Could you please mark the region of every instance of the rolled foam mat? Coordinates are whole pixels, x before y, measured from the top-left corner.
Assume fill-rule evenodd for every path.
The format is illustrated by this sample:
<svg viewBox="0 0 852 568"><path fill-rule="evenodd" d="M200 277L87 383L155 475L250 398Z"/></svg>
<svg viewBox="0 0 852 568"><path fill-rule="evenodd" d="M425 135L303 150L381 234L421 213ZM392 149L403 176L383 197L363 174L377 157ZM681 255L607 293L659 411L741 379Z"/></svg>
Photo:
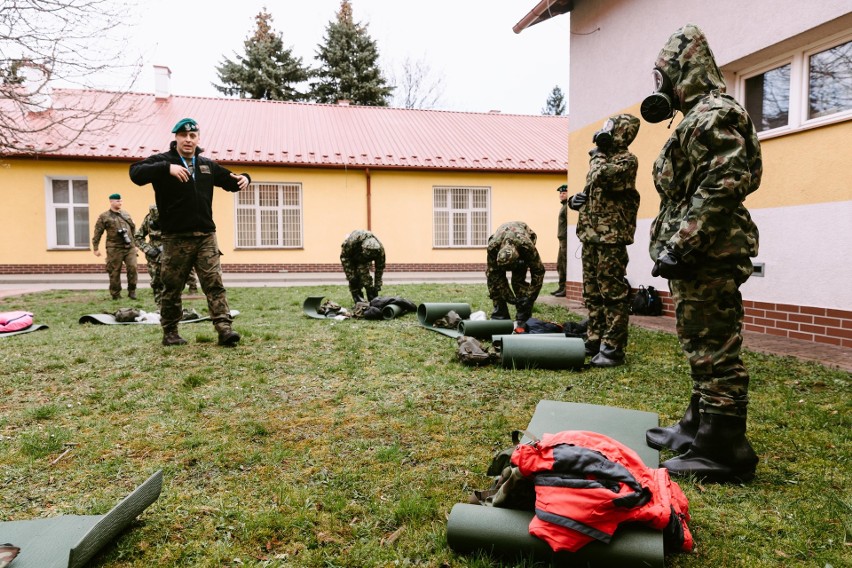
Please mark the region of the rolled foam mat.
<svg viewBox="0 0 852 568"><path fill-rule="evenodd" d="M495 336L495 342L502 342L501 359L503 368L536 368L556 370L573 369L582 367L585 359L585 342L579 338L569 338L561 334L519 334Z"/></svg>
<svg viewBox="0 0 852 568"><path fill-rule="evenodd" d="M515 323L511 320L491 320L463 320L459 326L459 332L463 335L480 339L484 339L491 340L493 335L498 335L511 334Z"/></svg>
<svg viewBox="0 0 852 568"><path fill-rule="evenodd" d="M4 337L22 334L40 330L44 329L48 329L48 326L44 324L34 324L26 328L10 332L4 332L0 333L0 337Z"/></svg>
<svg viewBox="0 0 852 568"><path fill-rule="evenodd" d="M112 314L90 314L82 316L79 320L80 325L88 323L92 324L113 325L160 325L160 321L122 322L118 322ZM178 324L190 323L194 323L211 320L210 316L203 316L198 318L186 320L181 320ZM231 317L235 317L241 313L237 310L230 310Z"/></svg>
<svg viewBox="0 0 852 568"><path fill-rule="evenodd" d="M545 542L529 534L528 527L534 513L530 512L459 503L452 508L447 523L447 541L450 548L461 553L480 551L503 557L524 558L532 557L537 560L551 562L555 565L600 568L664 567L663 533L641 525L626 525L618 530L610 543L592 542L575 553L554 553ZM636 451L647 467L659 467L659 453L646 445L644 436L647 429L658 426L658 416L654 413L612 407L547 400L541 400L538 405L526 430L540 437L546 433L555 433L565 430L587 430L601 433L611 437Z"/></svg>
<svg viewBox="0 0 852 568"><path fill-rule="evenodd" d="M451 311L456 312L463 320L469 318L471 314L471 306L467 303L421 303L417 309L417 316L421 326L433 331L452 337L458 337L462 334L456 329L452 329L433 327L434 322Z"/></svg>
<svg viewBox="0 0 852 568"><path fill-rule="evenodd" d="M319 307L320 307L325 296L310 296L305 299L303 303L303 312L309 317L316 319L327 319L325 315L318 312Z"/></svg>
<svg viewBox="0 0 852 568"><path fill-rule="evenodd" d="M388 320L393 319L401 314L403 309L401 306L394 304L387 304L382 310L382 315L384 320Z"/></svg>

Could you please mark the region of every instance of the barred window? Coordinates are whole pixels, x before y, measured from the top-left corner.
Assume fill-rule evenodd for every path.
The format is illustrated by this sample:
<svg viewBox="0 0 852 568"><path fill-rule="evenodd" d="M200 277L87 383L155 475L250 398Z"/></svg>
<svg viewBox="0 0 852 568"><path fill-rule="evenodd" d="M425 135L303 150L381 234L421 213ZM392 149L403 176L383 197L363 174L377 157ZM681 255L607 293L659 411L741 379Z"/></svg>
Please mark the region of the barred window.
<svg viewBox="0 0 852 568"><path fill-rule="evenodd" d="M489 187L458 187L437 186L433 188L433 247L438 248L485 247L488 239L490 191Z"/></svg>
<svg viewBox="0 0 852 568"><path fill-rule="evenodd" d="M236 247L241 248L299 248L303 247L301 184L294 183L254 182L247 188L236 194Z"/></svg>
<svg viewBox="0 0 852 568"><path fill-rule="evenodd" d="M47 237L48 247L52 249L88 249L90 240L88 192L88 180L84 178L48 178L46 195L48 219L47 226Z"/></svg>

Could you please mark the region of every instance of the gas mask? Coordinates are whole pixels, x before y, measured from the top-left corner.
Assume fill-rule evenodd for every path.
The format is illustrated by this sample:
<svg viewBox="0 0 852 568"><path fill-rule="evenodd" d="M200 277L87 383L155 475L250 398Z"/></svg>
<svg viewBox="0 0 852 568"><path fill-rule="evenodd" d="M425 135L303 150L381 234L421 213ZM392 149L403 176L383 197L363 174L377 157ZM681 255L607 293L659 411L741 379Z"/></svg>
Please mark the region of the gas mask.
<svg viewBox="0 0 852 568"><path fill-rule="evenodd" d="M604 124L601 129L594 133L593 138L593 142L600 150L605 151L609 149L613 146L613 136L612 132L614 127L614 123L610 118Z"/></svg>
<svg viewBox="0 0 852 568"><path fill-rule="evenodd" d="M676 100L671 82L667 75L658 68L654 68L653 73L655 91L643 100L640 107L640 112L642 116L647 122L654 123L658 123L673 117L676 109Z"/></svg>

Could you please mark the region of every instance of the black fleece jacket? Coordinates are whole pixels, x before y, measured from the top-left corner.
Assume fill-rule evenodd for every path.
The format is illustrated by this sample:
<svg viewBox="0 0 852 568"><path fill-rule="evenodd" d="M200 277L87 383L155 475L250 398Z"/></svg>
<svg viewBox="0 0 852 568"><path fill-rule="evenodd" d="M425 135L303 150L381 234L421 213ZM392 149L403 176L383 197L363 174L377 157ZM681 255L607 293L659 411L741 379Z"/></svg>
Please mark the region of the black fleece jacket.
<svg viewBox="0 0 852 568"><path fill-rule="evenodd" d="M183 166L183 162L176 149L176 142L172 141L169 151L154 155L130 165L130 178L137 185L153 184L159 215L159 223L163 234L210 233L216 230L212 214L213 187L217 186L229 192L240 192L236 179L230 177L231 171L201 155L201 149L196 149L195 166L195 175L185 183L170 175L169 170L172 164ZM242 173L250 180L248 174Z"/></svg>

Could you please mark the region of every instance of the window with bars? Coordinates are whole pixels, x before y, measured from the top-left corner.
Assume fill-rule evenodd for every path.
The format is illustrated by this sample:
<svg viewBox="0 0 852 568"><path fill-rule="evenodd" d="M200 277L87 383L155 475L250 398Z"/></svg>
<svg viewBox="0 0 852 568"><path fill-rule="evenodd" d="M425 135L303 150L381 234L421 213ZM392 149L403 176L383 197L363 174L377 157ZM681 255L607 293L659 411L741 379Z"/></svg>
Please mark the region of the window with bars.
<svg viewBox="0 0 852 568"><path fill-rule="evenodd" d="M236 247L241 248L303 248L301 184L293 183L252 182L250 186L235 195L236 203Z"/></svg>
<svg viewBox="0 0 852 568"><path fill-rule="evenodd" d="M768 66L763 66L743 75L740 86L741 98L759 132L781 129L788 130L852 118L852 37L847 35L830 42L794 52Z"/></svg>
<svg viewBox="0 0 852 568"><path fill-rule="evenodd" d="M433 188L433 247L438 248L485 247L488 239L490 190L488 187L458 187L437 186Z"/></svg>
<svg viewBox="0 0 852 568"><path fill-rule="evenodd" d="M48 178L47 182L48 246L52 249L88 249L91 237L89 226L88 182L86 178L69 178Z"/></svg>

